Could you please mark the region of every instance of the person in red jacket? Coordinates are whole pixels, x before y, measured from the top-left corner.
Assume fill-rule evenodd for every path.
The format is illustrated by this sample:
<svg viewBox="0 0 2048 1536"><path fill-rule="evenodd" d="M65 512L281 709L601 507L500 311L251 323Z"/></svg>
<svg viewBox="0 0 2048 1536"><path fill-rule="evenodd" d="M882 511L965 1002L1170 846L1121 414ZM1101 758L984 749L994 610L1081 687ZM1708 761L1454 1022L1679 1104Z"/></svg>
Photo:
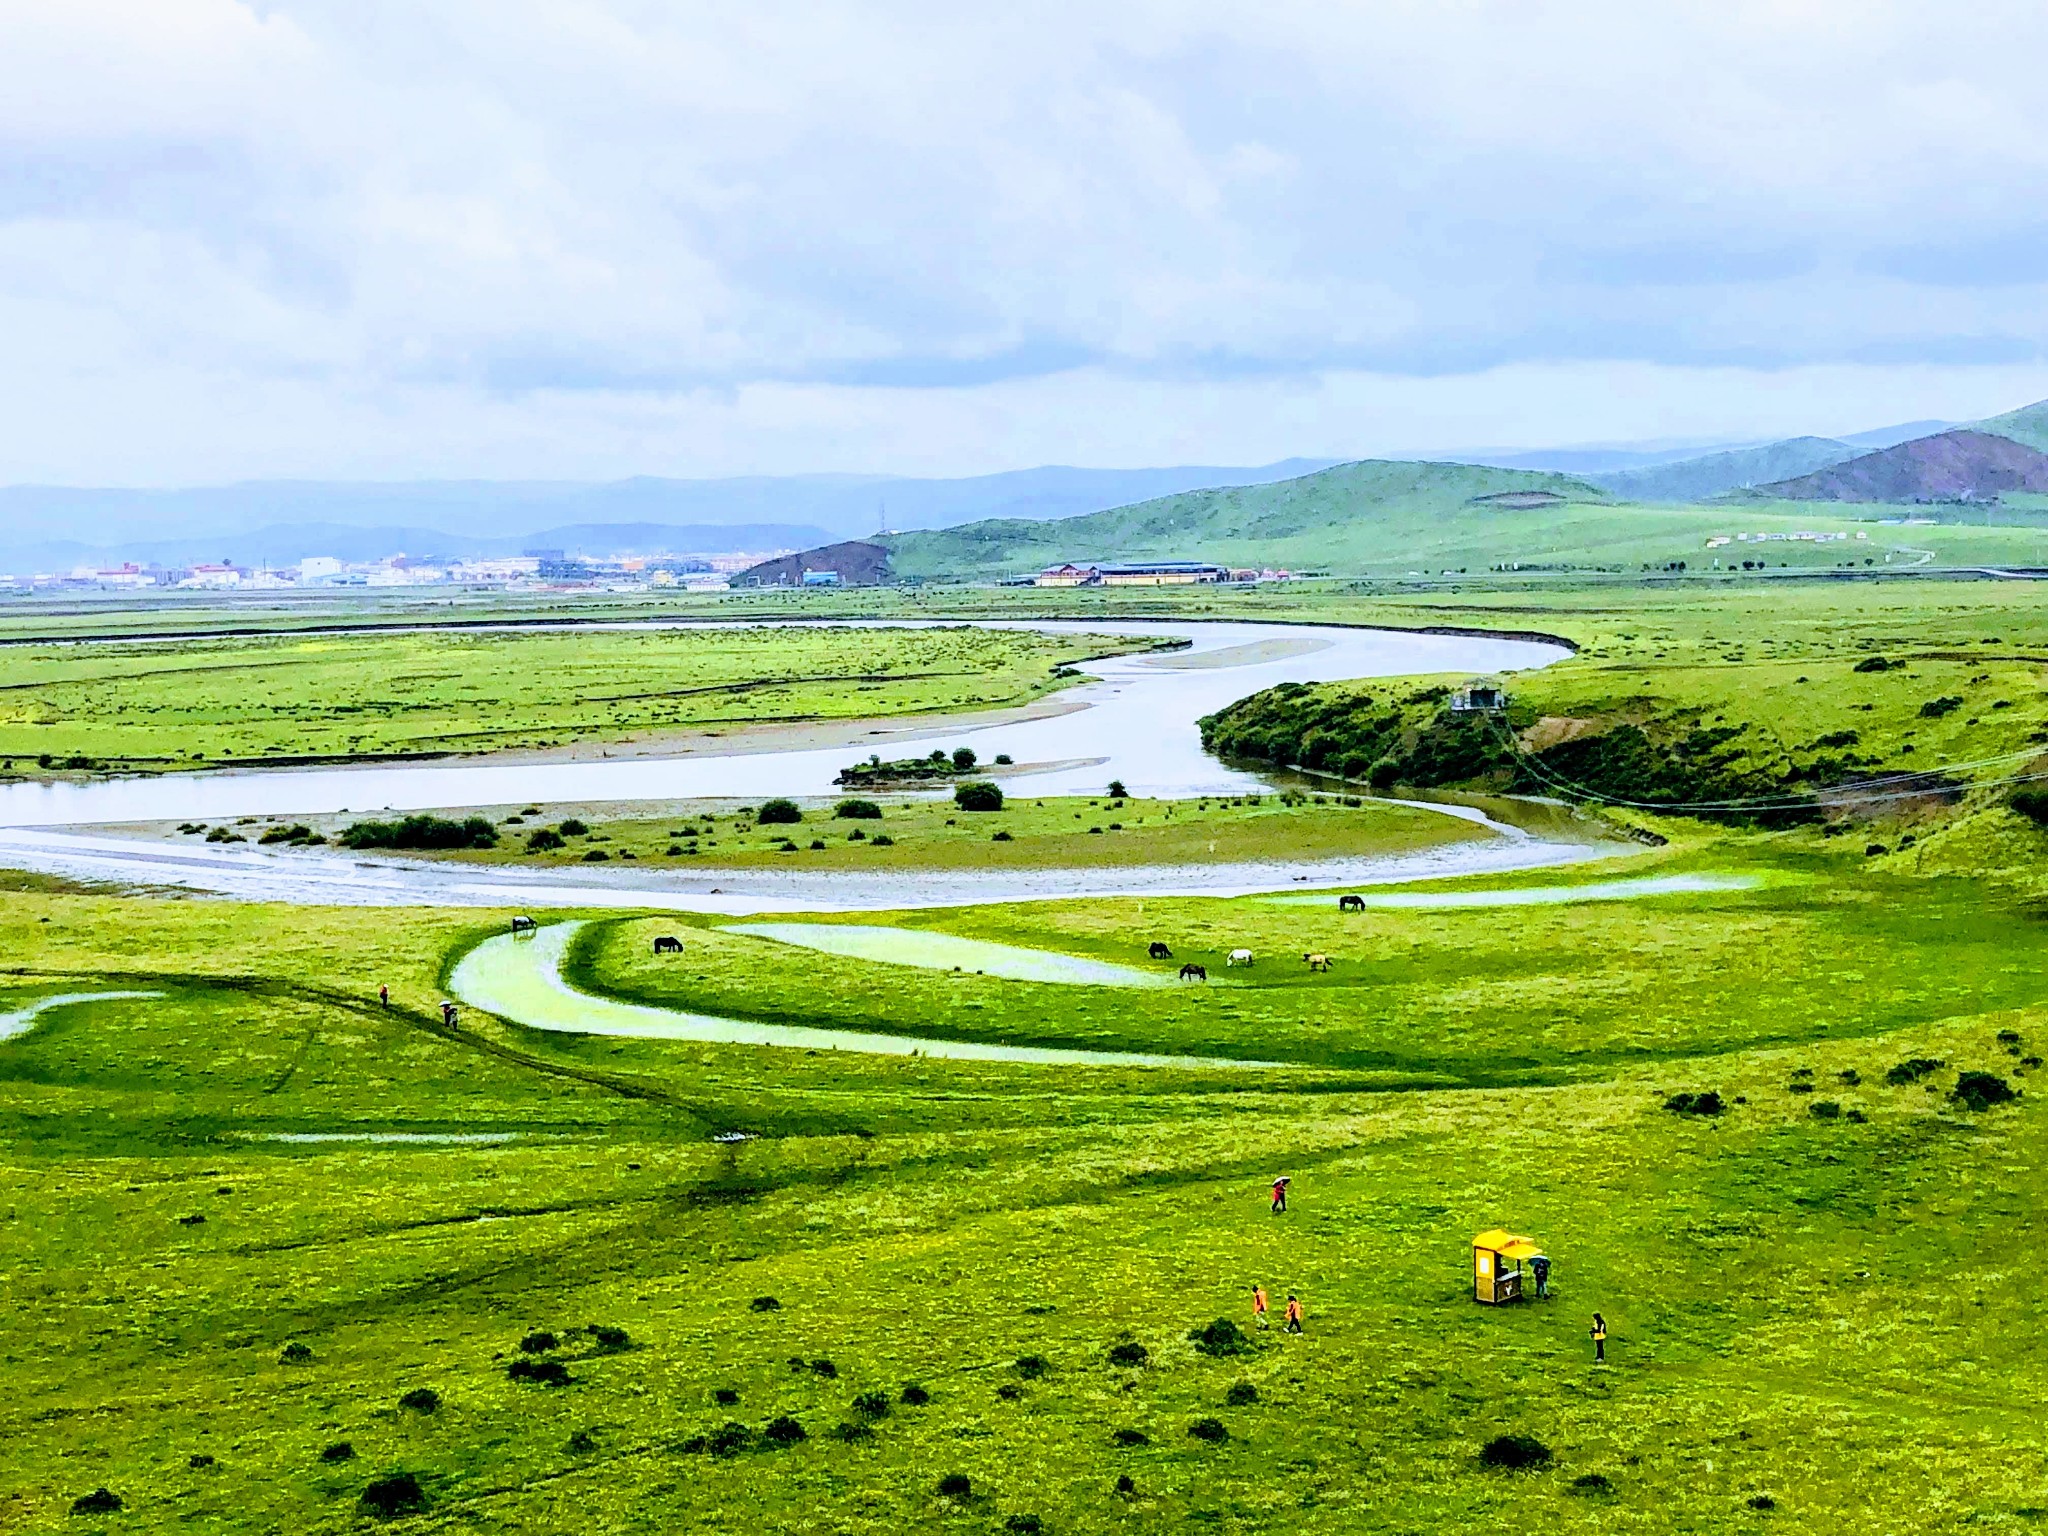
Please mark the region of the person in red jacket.
<svg viewBox="0 0 2048 1536"><path fill-rule="evenodd" d="M1275 1214L1284 1213L1287 1209L1287 1193L1290 1180L1289 1176L1279 1176L1273 1183L1271 1196L1272 1200L1271 1211Z"/></svg>

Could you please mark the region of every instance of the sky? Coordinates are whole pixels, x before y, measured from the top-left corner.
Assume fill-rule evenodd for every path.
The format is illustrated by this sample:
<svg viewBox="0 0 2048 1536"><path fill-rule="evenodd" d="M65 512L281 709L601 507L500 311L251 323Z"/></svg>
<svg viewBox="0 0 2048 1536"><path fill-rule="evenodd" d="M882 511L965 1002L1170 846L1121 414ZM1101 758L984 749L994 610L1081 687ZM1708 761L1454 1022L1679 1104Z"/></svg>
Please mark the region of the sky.
<svg viewBox="0 0 2048 1536"><path fill-rule="evenodd" d="M167 485L261 478L597 478L845 471L954 476L1051 463L1128 466L1643 441L1726 441L1980 416L2048 396L2048 7L1991 0L1670 0L1449 0L932 4L682 4L625 0L0 0L0 483Z"/></svg>

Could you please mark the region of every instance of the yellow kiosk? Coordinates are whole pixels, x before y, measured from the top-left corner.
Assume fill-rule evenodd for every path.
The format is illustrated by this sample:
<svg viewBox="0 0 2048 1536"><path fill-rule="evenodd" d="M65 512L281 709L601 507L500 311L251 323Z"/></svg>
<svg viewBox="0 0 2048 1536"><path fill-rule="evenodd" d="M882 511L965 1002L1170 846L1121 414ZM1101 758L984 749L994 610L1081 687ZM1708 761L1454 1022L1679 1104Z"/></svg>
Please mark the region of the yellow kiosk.
<svg viewBox="0 0 2048 1536"><path fill-rule="evenodd" d="M1544 1257L1533 1239L1498 1228L1477 1234L1473 1242L1475 1300L1482 1303L1497 1304L1523 1299L1524 1262Z"/></svg>

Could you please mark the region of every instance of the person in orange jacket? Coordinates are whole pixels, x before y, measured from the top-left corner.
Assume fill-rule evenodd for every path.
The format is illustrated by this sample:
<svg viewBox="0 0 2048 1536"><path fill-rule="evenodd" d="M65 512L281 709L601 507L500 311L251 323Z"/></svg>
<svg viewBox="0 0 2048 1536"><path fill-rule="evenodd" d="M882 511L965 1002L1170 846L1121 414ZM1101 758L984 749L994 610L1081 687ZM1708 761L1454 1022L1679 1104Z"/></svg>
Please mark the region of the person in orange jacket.
<svg viewBox="0 0 2048 1536"><path fill-rule="evenodd" d="M1302 1305L1294 1294L1290 1293L1287 1298L1285 1310L1285 1332L1299 1334L1303 1332L1303 1310Z"/></svg>
<svg viewBox="0 0 2048 1536"><path fill-rule="evenodd" d="M1252 1307L1256 1326L1262 1329L1268 1327L1268 1297L1261 1284L1252 1285Z"/></svg>

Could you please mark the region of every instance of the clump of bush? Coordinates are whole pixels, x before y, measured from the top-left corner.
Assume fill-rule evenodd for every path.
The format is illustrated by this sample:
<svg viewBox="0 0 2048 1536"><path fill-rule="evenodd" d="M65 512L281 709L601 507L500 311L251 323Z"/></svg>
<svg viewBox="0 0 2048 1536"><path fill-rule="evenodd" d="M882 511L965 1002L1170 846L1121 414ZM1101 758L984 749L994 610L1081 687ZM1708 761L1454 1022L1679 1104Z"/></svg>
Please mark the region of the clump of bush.
<svg viewBox="0 0 2048 1536"><path fill-rule="evenodd" d="M567 1443L567 1449L570 1453L579 1455L593 1453L598 1447L594 1436L587 1430L578 1430L571 1435Z"/></svg>
<svg viewBox="0 0 2048 1536"><path fill-rule="evenodd" d="M879 834L871 840L871 847L889 847L894 846L894 839L887 834Z"/></svg>
<svg viewBox="0 0 2048 1536"><path fill-rule="evenodd" d="M1596 1472L1590 1472L1575 1478L1570 1486L1573 1492L1583 1495L1593 1495L1611 1493L1613 1486L1611 1480L1603 1474Z"/></svg>
<svg viewBox="0 0 2048 1536"><path fill-rule="evenodd" d="M571 817L563 820L558 826L557 830L565 837L587 835L591 829L581 818Z"/></svg>
<svg viewBox="0 0 2048 1536"><path fill-rule="evenodd" d="M1663 1107L1667 1110L1681 1115L1698 1116L1716 1116L1724 1112L1726 1105L1717 1091L1709 1090L1704 1092L1680 1092L1668 1098Z"/></svg>
<svg viewBox="0 0 2048 1536"><path fill-rule="evenodd" d="M756 816L757 823L763 825L787 825L802 822L802 812L793 800L779 798L768 800L762 804Z"/></svg>
<svg viewBox="0 0 2048 1536"><path fill-rule="evenodd" d="M1149 1444L1149 1437L1144 1431L1133 1428L1122 1428L1115 1431L1113 1438L1116 1444L1121 1447L1132 1448Z"/></svg>
<svg viewBox="0 0 2048 1536"><path fill-rule="evenodd" d="M860 798L848 798L839 802L835 808L834 816L841 819L881 819L883 815L882 807L874 801Z"/></svg>
<svg viewBox="0 0 2048 1536"><path fill-rule="evenodd" d="M517 1381L531 1381L550 1386L563 1386L569 1384L570 1378L566 1368L560 1361L521 1358L513 1361L508 1368L508 1378Z"/></svg>
<svg viewBox="0 0 2048 1536"><path fill-rule="evenodd" d="M1959 696L1942 696L1923 703L1918 712L1921 718L1941 718L1959 709L1965 701Z"/></svg>
<svg viewBox="0 0 2048 1536"><path fill-rule="evenodd" d="M283 1364L301 1364L310 1362L313 1358L313 1351L302 1342L293 1341L287 1343L279 1353L279 1362Z"/></svg>
<svg viewBox="0 0 2048 1536"><path fill-rule="evenodd" d="M712 1395L716 1405L729 1407L738 1405L741 1396L737 1390L727 1387L715 1388Z"/></svg>
<svg viewBox="0 0 2048 1536"><path fill-rule="evenodd" d="M1112 1364L1122 1366L1143 1366L1148 1362L1149 1352L1143 1344L1132 1341L1117 1344L1108 1351L1108 1358Z"/></svg>
<svg viewBox="0 0 2048 1536"><path fill-rule="evenodd" d="M524 1353L533 1354L544 1353L558 1348L558 1340L552 1332L544 1331L532 1331L522 1338L519 1348Z"/></svg>
<svg viewBox="0 0 2048 1536"><path fill-rule="evenodd" d="M1484 1465L1502 1469L1519 1470L1547 1465L1552 1458L1552 1450L1532 1436L1520 1434L1494 1436L1481 1448L1480 1459Z"/></svg>
<svg viewBox="0 0 2048 1536"><path fill-rule="evenodd" d="M875 1431L868 1423L855 1421L845 1421L837 1425L832 1432L834 1437L843 1443L854 1443L868 1441L874 1438Z"/></svg>
<svg viewBox="0 0 2048 1536"><path fill-rule="evenodd" d="M1991 1073L1973 1070L1960 1073L1952 1099L1970 1110L1980 1112L1995 1105L2011 1101L2018 1095L2005 1080Z"/></svg>
<svg viewBox="0 0 2048 1536"><path fill-rule="evenodd" d="M345 1441L327 1444L319 1453L320 1459L325 1462L335 1463L353 1459L356 1453L351 1443Z"/></svg>
<svg viewBox="0 0 2048 1536"><path fill-rule="evenodd" d="M722 1457L734 1455L745 1448L749 1442L749 1432L744 1425L733 1421L728 1421L712 1432L706 1439L705 1448L711 1455Z"/></svg>
<svg viewBox="0 0 2048 1536"><path fill-rule="evenodd" d="M905 1385L900 1395L900 1401L907 1406L924 1406L930 1402L930 1393L919 1384Z"/></svg>
<svg viewBox="0 0 2048 1536"><path fill-rule="evenodd" d="M1019 1400L1024 1395L1021 1387L1014 1383L1003 1383L996 1388L996 1395L1001 1401L1012 1402Z"/></svg>
<svg viewBox="0 0 2048 1536"><path fill-rule="evenodd" d="M999 811L1003 808L1004 798L1002 790L990 781L971 781L956 786L953 799L960 810L971 812L990 812Z"/></svg>
<svg viewBox="0 0 2048 1536"><path fill-rule="evenodd" d="M598 1348L607 1352L614 1352L626 1349L630 1346L630 1338L626 1329L608 1325L588 1324L585 1330Z"/></svg>
<svg viewBox="0 0 2048 1536"><path fill-rule="evenodd" d="M400 1472L376 1479L366 1486L358 1502L366 1512L385 1518L420 1512L427 1507L427 1498L414 1473Z"/></svg>
<svg viewBox="0 0 2048 1536"><path fill-rule="evenodd" d="M955 1472L942 1475L937 1484L937 1491L940 1496L957 1499L966 1499L972 1496L972 1480L965 1474Z"/></svg>
<svg viewBox="0 0 2048 1536"><path fill-rule="evenodd" d="M1043 1530L1043 1523L1035 1513L1014 1513L1006 1518L1004 1529L1019 1536L1035 1536Z"/></svg>
<svg viewBox="0 0 2048 1536"><path fill-rule="evenodd" d="M1259 1394L1254 1384L1242 1381L1232 1384L1225 1394L1226 1406L1239 1407L1255 1404L1258 1400Z"/></svg>
<svg viewBox="0 0 2048 1536"><path fill-rule="evenodd" d="M788 1415L781 1415L769 1422L762 1431L764 1441L775 1446L788 1446L804 1441L808 1436L799 1421Z"/></svg>
<svg viewBox="0 0 2048 1536"><path fill-rule="evenodd" d="M1905 662L1894 662L1882 656L1873 656L1857 663L1851 671L1862 674L1879 673L1905 667Z"/></svg>
<svg viewBox="0 0 2048 1536"><path fill-rule="evenodd" d="M565 838L555 830L543 827L535 829L527 835L527 848L529 852L541 853L558 850L566 846Z"/></svg>
<svg viewBox="0 0 2048 1536"><path fill-rule="evenodd" d="M370 849L383 848L429 850L485 849L497 846L497 828L484 816L469 816L460 822L425 813L407 816L395 822L361 821L341 831L337 841L349 849Z"/></svg>
<svg viewBox="0 0 2048 1536"><path fill-rule="evenodd" d="M271 845L284 843L301 844L313 841L316 835L305 824L296 824L288 827L273 827L262 834L258 839L259 845Z"/></svg>
<svg viewBox="0 0 2048 1536"><path fill-rule="evenodd" d="M1189 1436L1208 1443L1221 1443L1229 1438L1228 1430L1220 1421L1210 1416L1192 1421L1188 1429Z"/></svg>
<svg viewBox="0 0 2048 1536"><path fill-rule="evenodd" d="M1042 1356L1034 1355L1019 1357L1015 1362L1015 1368L1020 1375L1028 1379L1036 1379L1045 1375L1050 1368L1048 1363Z"/></svg>
<svg viewBox="0 0 2048 1536"><path fill-rule="evenodd" d="M104 1487L100 1487L92 1492L77 1498L72 1502L71 1513L75 1515L119 1512L124 1506L120 1497Z"/></svg>
<svg viewBox="0 0 2048 1536"><path fill-rule="evenodd" d="M1201 1328L1189 1331L1188 1338L1199 1352L1218 1357L1234 1355L1247 1350L1250 1342L1234 1321L1219 1318Z"/></svg>
<svg viewBox="0 0 2048 1536"><path fill-rule="evenodd" d="M1776 1509L1776 1500L1768 1494L1760 1494L1752 1496L1747 1502L1750 1509L1766 1512Z"/></svg>
<svg viewBox="0 0 2048 1536"><path fill-rule="evenodd" d="M2037 785L2027 785L2014 789L2008 798L2008 805L2015 811L2038 825L2048 826L2048 787Z"/></svg>
<svg viewBox="0 0 2048 1536"><path fill-rule="evenodd" d="M1128 1474L1119 1474L1113 1489L1118 1494L1124 1496L1132 1496L1135 1492L1135 1482Z"/></svg>
<svg viewBox="0 0 2048 1536"><path fill-rule="evenodd" d="M1835 1119L1841 1116L1841 1106L1836 1101L1817 1101L1809 1105L1809 1114L1816 1119Z"/></svg>
<svg viewBox="0 0 2048 1536"><path fill-rule="evenodd" d="M213 1467L217 1463L212 1455L204 1453L195 1453L188 1457L188 1469L195 1470L201 1470Z"/></svg>
<svg viewBox="0 0 2048 1536"><path fill-rule="evenodd" d="M869 1391L856 1396L852 1403L853 1411L867 1419L882 1419L890 1413L890 1402L886 1393L879 1391Z"/></svg>
<svg viewBox="0 0 2048 1536"><path fill-rule="evenodd" d="M809 1369L816 1374L829 1379L837 1377L838 1373L836 1364L828 1358L818 1358L812 1360L809 1365Z"/></svg>
<svg viewBox="0 0 2048 1536"><path fill-rule="evenodd" d="M1945 1064L1943 1060L1927 1058L1911 1058L1892 1067L1886 1072L1886 1082L1893 1086L1910 1085L1941 1069Z"/></svg>
<svg viewBox="0 0 2048 1536"><path fill-rule="evenodd" d="M778 1311L782 1308L779 1300L773 1296L756 1296L750 1303L750 1310L757 1312L769 1312Z"/></svg>
<svg viewBox="0 0 2048 1536"><path fill-rule="evenodd" d="M441 1400L437 1391L426 1386L409 1390L399 1400L401 1407L418 1412L430 1414L438 1410Z"/></svg>

